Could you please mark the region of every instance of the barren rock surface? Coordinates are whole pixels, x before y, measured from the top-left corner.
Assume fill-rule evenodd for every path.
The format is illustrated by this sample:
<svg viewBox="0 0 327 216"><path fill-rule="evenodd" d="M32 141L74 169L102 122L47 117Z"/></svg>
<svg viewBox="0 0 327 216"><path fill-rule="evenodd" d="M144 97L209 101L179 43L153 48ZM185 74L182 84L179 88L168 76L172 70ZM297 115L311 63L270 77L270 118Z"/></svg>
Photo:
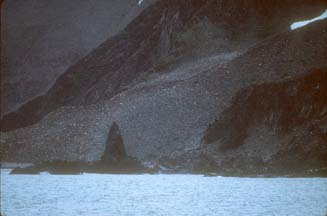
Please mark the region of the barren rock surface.
<svg viewBox="0 0 327 216"><path fill-rule="evenodd" d="M162 0L148 7L120 33L108 39L84 58L73 65L62 75L57 79L55 84L45 93L38 91L41 95L25 104L15 111L4 116L1 122L1 130L5 131L23 127L37 122L50 112L64 105L86 105L110 98L127 88L143 73L151 74L159 71L166 66L176 61L199 56L207 56L244 50L272 35L289 30L291 23L299 19L320 14L325 8L324 1L317 0L313 2L289 0L282 3L274 0L266 1L255 0L247 1L218 1L178 0L166 1ZM43 80L52 76L51 65L46 63L47 69L37 66L37 68L46 71L46 76L36 70L31 70L36 76L31 76L25 70L21 72L27 73L27 77L18 72L19 86L15 83L12 89L27 93L33 88L39 88L40 84L32 83L25 87L19 88L31 78L36 79L44 83ZM55 40L54 48L62 47L66 49L70 47L65 44L77 38L72 35L67 35L67 40ZM44 64L34 55L47 56L41 52L31 52L26 56ZM119 2L117 8L113 5L113 16L121 11L120 6L124 9L125 5ZM6 104L7 99L17 100L17 94L5 96L2 104ZM47 54L52 55L60 50L48 52L50 47L46 45L45 50ZM5 94L12 92L6 89L6 81L3 85ZM81 24L85 32L90 32L88 28ZM88 41L95 41L92 37L87 36ZM28 68L35 64L27 63ZM118 31L114 22L113 29ZM102 33L95 30L95 35ZM52 33L45 38L52 38ZM98 20L108 19L102 17ZM129 6L128 1L125 7ZM65 57L65 61L69 58Z"/></svg>
<svg viewBox="0 0 327 216"><path fill-rule="evenodd" d="M234 4L229 1L197 1L159 1L146 9L121 32L105 42L67 70L45 94L30 101L16 111L4 116L1 121L1 142L4 158L10 161L38 161L47 160L90 161L99 160L104 151L108 132L114 121L118 124L125 147L126 154L152 164L177 170L200 171L218 171L225 167L223 171L228 173L241 170L250 171L267 172L263 167L270 167L270 171L278 173L278 168L284 161L301 160L306 152L312 152L304 160L308 162L300 167L307 169L315 167L321 169L323 160L311 160L315 152L323 151L323 132L310 138L310 130L308 125L317 120L320 128L324 128L326 117L306 117L304 127L295 124L290 126L293 130L286 130L285 135L273 135L274 125L262 123L262 119L271 119L276 123L276 116L288 112L288 106L279 105L292 94L287 89L287 85L302 89L304 82L316 83L308 76L315 71L320 71L323 80L327 65L327 37L326 20L318 21L307 26L291 31L289 27L291 20L309 16L313 13L319 14L324 8L319 0L308 7L308 2L289 0L277 5L274 0L264 2L253 0L248 5L245 0ZM315 104L314 89L310 88L306 99L297 94L300 101L307 101L309 107L318 108ZM298 149L294 142L308 136L307 142L314 142L311 149L303 151L303 142ZM279 108L259 110L260 100L268 106ZM323 97L326 83L322 82L319 97ZM317 112L324 111L326 104L322 101ZM300 109L303 103L293 103L295 110ZM288 120L291 122L299 116L291 116ZM252 97L255 102L246 100ZM288 169L294 169L290 163Z"/></svg>
<svg viewBox="0 0 327 216"><path fill-rule="evenodd" d="M204 60L193 61L187 63L195 67L178 67L157 77L154 77L118 94L112 98L94 105L84 106L63 107L51 113L38 123L31 126L6 133L2 133L2 142L12 145L10 157L24 158L33 160L53 158L80 160L91 160L98 159L103 151L106 139L106 134L112 122L116 121L120 128L125 143L127 154L133 156L150 159L198 148L201 144L201 140L208 125L220 116L223 110L229 106L233 97L240 89L251 85L280 80L301 75L320 67L326 66L326 49L319 45L326 42L326 31L323 27L326 23L322 21L304 28L274 36L253 47L246 52L238 56L234 54L232 60L214 62L206 61L205 71L199 70L191 71ZM292 66L301 65L297 70L283 70L283 68ZM302 64L305 59L310 59L310 64ZM247 59L255 59L254 64ZM182 68L188 68L189 72L185 72ZM185 78L177 79L178 74Z"/></svg>

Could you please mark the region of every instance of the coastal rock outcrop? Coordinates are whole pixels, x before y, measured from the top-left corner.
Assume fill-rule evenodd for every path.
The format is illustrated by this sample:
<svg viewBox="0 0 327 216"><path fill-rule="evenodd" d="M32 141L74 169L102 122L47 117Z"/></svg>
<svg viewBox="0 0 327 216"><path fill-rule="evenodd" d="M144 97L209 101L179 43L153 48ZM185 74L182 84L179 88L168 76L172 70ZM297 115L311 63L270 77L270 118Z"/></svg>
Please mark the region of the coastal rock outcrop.
<svg viewBox="0 0 327 216"><path fill-rule="evenodd" d="M47 172L51 174L59 174L61 175L66 174L73 175L71 174L94 173L135 174L136 173L152 173L156 171L154 168L145 167L140 160L128 156L125 149L123 140L120 133L119 128L116 122L114 122L111 127L108 136L105 149L99 161L92 162L78 161L62 161L58 160L50 161L40 162L35 165L23 168L18 167L13 169L9 174L39 174L42 172Z"/></svg>
<svg viewBox="0 0 327 216"><path fill-rule="evenodd" d="M127 157L127 156L123 140L120 133L119 128L116 122L113 122L113 123L109 131L108 136L106 143L106 148L100 160L102 163L106 163L111 161L115 161L117 162Z"/></svg>
<svg viewBox="0 0 327 216"><path fill-rule="evenodd" d="M86 167L86 172L107 173L118 173L122 174L143 173L152 173L156 170L144 166L141 161L136 158L131 157L127 155L124 144L122 136L121 136L119 128L116 122L113 122L112 126L111 126L109 131L105 150L100 160Z"/></svg>

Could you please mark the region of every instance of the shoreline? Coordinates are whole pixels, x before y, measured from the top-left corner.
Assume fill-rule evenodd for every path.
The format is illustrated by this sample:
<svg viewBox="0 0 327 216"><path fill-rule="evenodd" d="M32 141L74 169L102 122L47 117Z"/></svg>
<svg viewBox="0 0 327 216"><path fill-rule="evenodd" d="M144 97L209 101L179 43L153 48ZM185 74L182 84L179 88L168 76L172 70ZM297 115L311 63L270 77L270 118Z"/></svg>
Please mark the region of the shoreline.
<svg viewBox="0 0 327 216"><path fill-rule="evenodd" d="M45 173L48 175L62 176L81 175L88 174L109 175L118 175L116 176L122 175L126 176L139 175L183 175L202 176L208 178L214 178L214 177L218 178L222 177L223 178L272 178L284 178L288 179L293 178L318 178L327 179L327 176L317 175L311 175L313 176L305 175L264 175L260 174L256 175L230 175L222 174L212 175L208 175L207 173L203 173L181 172L166 172L144 173L112 173L90 172L84 172L77 174L68 174L70 173L65 174L51 173L47 171L43 171L38 174L30 174L26 173L18 174L13 174L9 173L15 169L11 168L5 168L1 167L0 169L1 171L5 171L5 170L9 172L8 174L11 175L26 175L32 176L43 175L41 174Z"/></svg>
<svg viewBox="0 0 327 216"><path fill-rule="evenodd" d="M239 168L235 168L232 170L209 170L203 169L195 170L175 168L165 168L158 166L152 166L150 167L145 165L140 161L127 157L126 159L118 161L108 161L110 162L96 161L91 163L83 162L53 161L38 163L1 162L0 166L1 170L8 170L10 175L39 175L42 173L47 173L51 175L71 175L94 174L126 175L141 175L145 174L154 175L158 175L162 174L167 175L201 175L205 177L225 177L248 178L327 178L327 167L322 167L307 169L285 170L279 170L277 167L273 169L262 172L262 169L255 169L243 170Z"/></svg>

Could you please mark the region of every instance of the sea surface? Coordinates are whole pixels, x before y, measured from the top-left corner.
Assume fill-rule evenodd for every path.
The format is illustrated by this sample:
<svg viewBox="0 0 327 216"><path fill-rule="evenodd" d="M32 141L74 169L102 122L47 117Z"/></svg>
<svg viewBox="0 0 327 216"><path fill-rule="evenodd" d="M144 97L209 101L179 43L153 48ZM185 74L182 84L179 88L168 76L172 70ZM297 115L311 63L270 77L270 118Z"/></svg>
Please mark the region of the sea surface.
<svg viewBox="0 0 327 216"><path fill-rule="evenodd" d="M271 215L282 216L325 216L327 209L327 178L246 178L224 177L205 177L201 175L118 175L96 174L70 175L50 175L46 173L39 175L9 175L9 170L1 170L1 211L4 216L127 216L229 216L237 215L248 216L267 216Z"/></svg>

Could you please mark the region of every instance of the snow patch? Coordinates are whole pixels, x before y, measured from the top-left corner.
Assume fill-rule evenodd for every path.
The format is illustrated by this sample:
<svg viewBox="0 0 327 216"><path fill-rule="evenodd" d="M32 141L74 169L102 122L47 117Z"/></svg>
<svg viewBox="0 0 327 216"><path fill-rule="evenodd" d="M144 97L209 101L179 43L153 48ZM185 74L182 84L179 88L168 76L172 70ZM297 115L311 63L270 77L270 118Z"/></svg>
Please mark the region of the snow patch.
<svg viewBox="0 0 327 216"><path fill-rule="evenodd" d="M298 22L293 23L290 27L292 30L302 27L311 23L319 20L326 19L327 17L327 10L324 10L326 11L319 16L312 19Z"/></svg>
<svg viewBox="0 0 327 216"><path fill-rule="evenodd" d="M144 0L139 0L138 3L138 5L141 5L142 4Z"/></svg>

